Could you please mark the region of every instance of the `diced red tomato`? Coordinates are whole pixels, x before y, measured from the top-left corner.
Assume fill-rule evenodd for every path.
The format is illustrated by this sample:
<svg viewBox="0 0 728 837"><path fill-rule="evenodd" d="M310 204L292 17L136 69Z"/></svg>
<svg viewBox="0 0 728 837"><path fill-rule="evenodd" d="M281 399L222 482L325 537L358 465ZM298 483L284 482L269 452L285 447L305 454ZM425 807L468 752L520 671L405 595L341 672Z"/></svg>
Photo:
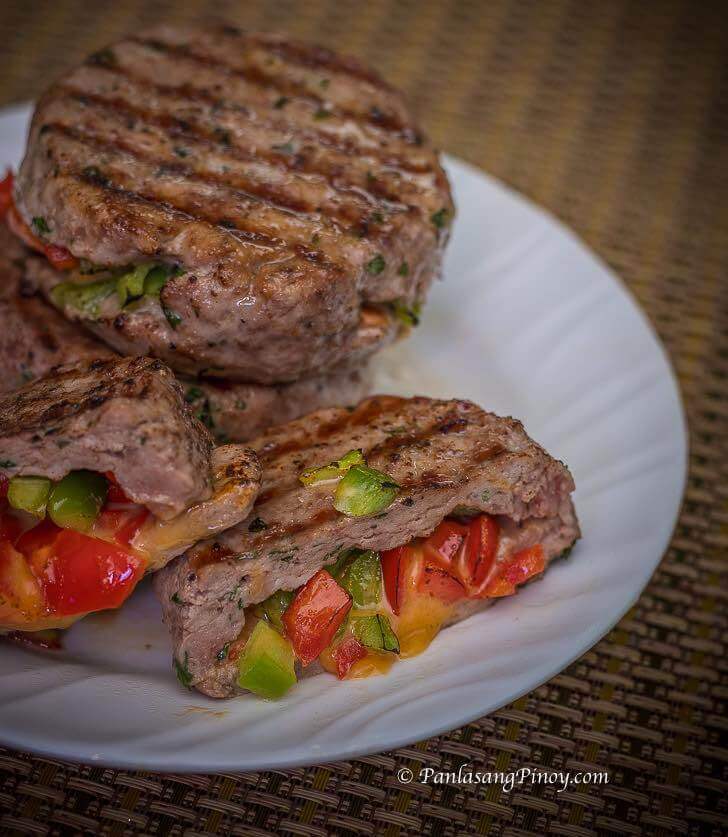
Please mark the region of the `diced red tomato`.
<svg viewBox="0 0 728 837"><path fill-rule="evenodd" d="M94 531L103 532L109 532L118 544L128 546L135 537L149 516L149 512L146 508L131 504L124 508L117 508L107 505L101 512L94 525Z"/></svg>
<svg viewBox="0 0 728 837"><path fill-rule="evenodd" d="M130 594L143 574L144 569L142 559L116 546L69 529L63 529L60 533L42 566L38 566L31 560L43 586L47 606L49 610L60 615L71 615L119 607Z"/></svg>
<svg viewBox="0 0 728 837"><path fill-rule="evenodd" d="M65 247L53 244L49 244L44 246L44 252L48 260L55 269L62 270L73 270L79 266L79 262L77 258L73 256L69 250Z"/></svg>
<svg viewBox="0 0 728 837"><path fill-rule="evenodd" d="M336 663L337 671L337 678L344 679L353 664L367 656L367 649L354 636L347 636L344 640L337 645L332 651L332 655Z"/></svg>
<svg viewBox="0 0 728 837"><path fill-rule="evenodd" d="M351 598L326 570L320 570L300 589L282 617L282 622L296 654L304 666L308 665L329 645L351 608Z"/></svg>
<svg viewBox="0 0 728 837"><path fill-rule="evenodd" d="M424 544L425 553L446 567L452 566L468 534L468 527L447 519L442 522L426 540Z"/></svg>
<svg viewBox="0 0 728 837"><path fill-rule="evenodd" d="M132 503L131 499L127 496L117 482L114 474L110 470L104 474L109 483L107 498L107 503Z"/></svg>
<svg viewBox="0 0 728 837"><path fill-rule="evenodd" d="M542 572L545 568L545 558L542 546L538 544L532 547L527 548L515 554L508 562L504 569L500 572L499 577L490 582L485 589L485 596L490 597L497 597L511 595L516 592L516 586L523 583L532 577Z"/></svg>
<svg viewBox="0 0 728 837"><path fill-rule="evenodd" d="M6 171L5 177L0 182L0 218L4 217L8 210L12 204L13 200L12 196L14 183L14 177L12 171L8 168Z"/></svg>
<svg viewBox="0 0 728 837"><path fill-rule="evenodd" d="M0 540L13 544L21 533L22 529L20 522L12 513L0 510Z"/></svg>
<svg viewBox="0 0 728 837"><path fill-rule="evenodd" d="M422 574L418 581L418 592L431 595L447 603L452 603L467 597L467 592L463 583L446 569L433 561L425 560Z"/></svg>
<svg viewBox="0 0 728 837"><path fill-rule="evenodd" d="M383 551L380 556L381 560L384 587L388 602L392 610L396 615L400 614L402 606L408 587L412 582L416 583L414 576L419 573L418 565L420 561L421 551L409 545L405 545L391 550Z"/></svg>
<svg viewBox="0 0 728 837"><path fill-rule="evenodd" d="M0 545L0 609L3 604L31 619L38 615L43 609L43 595L37 580L23 555L12 546L9 541L1 540Z"/></svg>
<svg viewBox="0 0 728 837"><path fill-rule="evenodd" d="M9 190L3 191L7 178L0 183L0 216L5 216L8 226L15 235L31 248L44 254L54 268L61 270L71 270L79 267L79 261L63 246L45 242L35 234L22 217L14 203L12 193L12 175L10 175L11 180Z"/></svg>
<svg viewBox="0 0 728 837"><path fill-rule="evenodd" d="M499 526L493 517L484 514L476 518L470 523L466 547L459 557L457 568L459 576L466 586L470 595L478 595L483 584L487 582L491 573L494 568L499 539Z"/></svg>
<svg viewBox="0 0 728 837"><path fill-rule="evenodd" d="M15 548L28 558L42 550L53 547L58 536L62 530L48 518L46 518L31 529L27 530L17 540L15 544Z"/></svg>

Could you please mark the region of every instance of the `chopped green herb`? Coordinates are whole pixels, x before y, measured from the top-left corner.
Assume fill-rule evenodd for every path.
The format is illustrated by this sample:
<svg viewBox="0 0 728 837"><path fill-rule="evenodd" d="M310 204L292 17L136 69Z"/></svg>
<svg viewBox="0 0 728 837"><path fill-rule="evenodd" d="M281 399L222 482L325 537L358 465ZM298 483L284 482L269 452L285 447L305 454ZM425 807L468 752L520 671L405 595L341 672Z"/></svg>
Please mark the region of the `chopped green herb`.
<svg viewBox="0 0 728 837"><path fill-rule="evenodd" d="M242 411L246 409L247 408L247 404L244 400L240 399L239 399L235 401L235 408Z"/></svg>
<svg viewBox="0 0 728 837"><path fill-rule="evenodd" d="M190 386L187 390L185 394L185 399L187 403L192 403L203 397L204 393L199 387L195 386Z"/></svg>
<svg viewBox="0 0 728 837"><path fill-rule="evenodd" d="M449 220L449 213L446 208L442 208L431 215L431 220L434 225L439 229L443 229L447 224Z"/></svg>
<svg viewBox="0 0 728 837"><path fill-rule="evenodd" d="M407 261L403 261L397 271L398 275L405 277L409 275L409 266Z"/></svg>
<svg viewBox="0 0 728 837"><path fill-rule="evenodd" d="M32 225L39 234L42 235L49 233L50 229L46 221L43 217L39 216L35 216L32 220Z"/></svg>
<svg viewBox="0 0 728 837"><path fill-rule="evenodd" d="M15 462L9 459L5 459L7 460L0 460L0 467L7 469L13 468L17 465L16 464Z"/></svg>
<svg viewBox="0 0 728 837"><path fill-rule="evenodd" d="M330 83L330 79L326 78L324 78L320 80L319 84L321 88L326 89L329 87Z"/></svg>
<svg viewBox="0 0 728 837"><path fill-rule="evenodd" d="M282 144L275 144L271 146L272 150L276 151L280 153L288 155L293 154L295 150L293 145L290 141Z"/></svg>
<svg viewBox="0 0 728 837"><path fill-rule="evenodd" d="M230 643L226 643L218 652L216 656L219 661L222 661L226 659L228 655Z"/></svg>
<svg viewBox="0 0 728 837"><path fill-rule="evenodd" d="M189 657L188 652L185 652L184 661L182 665L175 656L173 661L177 677L180 683L185 687L190 689L193 681L193 677L189 669Z"/></svg>
<svg viewBox="0 0 728 837"><path fill-rule="evenodd" d="M178 592L175 592L170 598L170 599L174 604L178 605L182 605L184 603L183 602L179 596Z"/></svg>
<svg viewBox="0 0 728 837"><path fill-rule="evenodd" d="M257 516L248 526L248 531L252 533L261 531L267 529L267 525L263 519Z"/></svg>
<svg viewBox="0 0 728 837"><path fill-rule="evenodd" d="M188 150L182 147L177 146L173 148L173 152L178 156L182 158L186 158L189 154Z"/></svg>
<svg viewBox="0 0 728 837"><path fill-rule="evenodd" d="M212 414L212 410L209 399L205 398L196 412L195 415L201 423L205 425L211 431L215 429L215 426Z"/></svg>
<svg viewBox="0 0 728 837"><path fill-rule="evenodd" d="M167 306L162 306L163 312L167 320L172 328L175 329L181 324L182 320L181 316L172 310L166 307Z"/></svg>
<svg viewBox="0 0 728 837"><path fill-rule="evenodd" d="M314 119L318 120L322 120L328 118L332 115L330 110L329 110L324 107L319 107L314 114Z"/></svg>
<svg viewBox="0 0 728 837"><path fill-rule="evenodd" d="M284 96L280 96L274 103L273 107L277 109L281 109L285 107L290 101L288 97Z"/></svg>
<svg viewBox="0 0 728 837"><path fill-rule="evenodd" d="M368 273L372 275L378 275L382 273L385 268L386 264L382 254L377 254L366 264L365 268Z"/></svg>

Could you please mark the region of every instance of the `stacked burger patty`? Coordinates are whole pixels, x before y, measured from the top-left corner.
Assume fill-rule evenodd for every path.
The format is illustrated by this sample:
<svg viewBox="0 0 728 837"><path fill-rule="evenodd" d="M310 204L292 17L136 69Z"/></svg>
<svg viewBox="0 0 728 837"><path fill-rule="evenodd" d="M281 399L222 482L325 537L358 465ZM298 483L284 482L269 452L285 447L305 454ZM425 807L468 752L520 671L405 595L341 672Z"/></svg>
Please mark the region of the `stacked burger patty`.
<svg viewBox="0 0 728 837"><path fill-rule="evenodd" d="M436 156L396 92L366 67L329 51L269 35L249 34L227 27L190 31L161 27L125 39L97 53L54 85L38 103L7 216L10 229L38 255L24 255L16 277L3 289L4 338L16 347L11 363L23 378L46 373L55 363L48 344L62 345L62 362L115 353L156 356L184 379L188 401L217 436L242 441L273 425L324 406L357 402L366 389L366 364L374 353L411 328L438 269L454 210L447 180ZM46 347L18 353L17 345Z"/></svg>

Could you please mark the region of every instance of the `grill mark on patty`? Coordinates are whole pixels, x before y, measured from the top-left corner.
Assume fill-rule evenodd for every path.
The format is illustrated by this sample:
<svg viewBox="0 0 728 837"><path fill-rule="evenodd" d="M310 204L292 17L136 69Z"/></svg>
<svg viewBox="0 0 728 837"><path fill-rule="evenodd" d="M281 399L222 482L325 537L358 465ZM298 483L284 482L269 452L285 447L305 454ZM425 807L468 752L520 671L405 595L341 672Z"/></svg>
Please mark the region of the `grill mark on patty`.
<svg viewBox="0 0 728 837"><path fill-rule="evenodd" d="M249 242L274 249L279 249L283 242L258 231L237 227L231 227L214 220L213 218L157 197L119 186L101 183L91 174L69 170L64 173L77 182L96 189L112 200L136 203L148 206L152 205L160 211L173 216L175 220L198 221L228 233L234 233Z"/></svg>
<svg viewBox="0 0 728 837"><path fill-rule="evenodd" d="M144 192L100 181L95 174L68 170L65 173L77 181L96 188L105 194L121 199L152 205L162 211L169 213L176 213L188 220L193 220L205 223L227 233L233 234L250 242L275 249L284 249L309 262L314 263L330 272L340 273L344 268L321 251L306 245L281 238L276 238L240 222L233 224L228 217L229 213L220 216L212 214L192 205L196 201L190 200L178 200L172 201L162 198L153 192Z"/></svg>
<svg viewBox="0 0 728 837"><path fill-rule="evenodd" d="M178 45L167 43L156 38L146 38L139 36L131 36L128 41L178 59L189 60L206 67L219 70L221 75L238 77L258 87L272 90L278 93L310 101L318 107L326 105L327 101L313 92L303 83L266 72L258 66L235 67L201 48L198 52L188 44ZM397 116L379 111L375 114L362 114L339 105L333 105L326 110L332 115L338 115L360 124L367 124L386 129L411 145L419 145L422 141L420 135L409 126L403 124Z"/></svg>
<svg viewBox="0 0 728 837"><path fill-rule="evenodd" d="M370 233L369 240L376 241L379 237L376 227L367 220L371 214L371 206L365 211L345 204L337 208L313 208L304 201L293 198L282 189L263 183L253 181L245 176L219 173L208 170L202 171L195 170L174 157L149 154L122 139L109 140L57 121L45 123L44 127L47 133L56 133L98 150L125 154L146 165L163 167L166 174L181 174L187 180L217 187L226 192L233 191L243 193L251 200L262 203L274 209L283 209L309 215L312 225L330 222L334 230L347 229L341 226L342 222L352 227L366 223Z"/></svg>
<svg viewBox="0 0 728 837"><path fill-rule="evenodd" d="M366 82L384 92L391 94L395 92L393 88L377 75L356 60L338 54L324 47L299 43L285 40L278 40L261 34L253 35L232 26L221 26L220 30L221 34L238 38L261 49L274 53L289 63L311 68L329 70L342 73Z"/></svg>
<svg viewBox="0 0 728 837"><path fill-rule="evenodd" d="M255 125L260 128L299 136L303 139L330 149L345 156L372 158L384 166L390 166L411 174L431 174L435 172L433 162L417 164L390 150L362 146L348 137L340 137L311 126L304 126L297 122L281 118L274 120L264 117L260 119L262 112L248 104L233 107L222 99L187 83L176 86L157 83L136 74L130 68L112 65L97 68L106 73L117 75L147 91L152 91L163 96L172 96L184 99L191 103L205 103L214 108L222 108L237 120L252 122L250 115L251 109L256 115ZM125 99L105 97L101 94L85 90L84 86L72 87L71 80L66 79L59 89L72 90L80 97L91 101L108 102L109 106L124 110L140 119L150 121L159 120L162 128L164 119L188 124L191 133L203 137L214 136L213 132L206 131L197 120L182 119L176 120L171 114L163 113L156 115L154 111L137 106ZM293 171L301 170L330 177L330 168L306 160L306 168L293 165L294 161L285 159L286 168ZM265 159L279 160L280 155L271 155L267 149L245 149L251 160L261 156ZM425 191L417 184L410 181L409 186L420 191ZM396 193L391 193L391 200L397 200ZM242 151L239 145L236 150Z"/></svg>
<svg viewBox="0 0 728 837"><path fill-rule="evenodd" d="M350 413L342 412L336 419L321 425L313 432L297 439L289 439L282 443L270 442L257 452L261 460L269 467L276 461L286 454L298 451L308 447L312 447L322 441L331 439L336 434L355 427L370 424L383 413L385 409L396 406L402 399L392 396L368 399L364 407L359 408Z"/></svg>
<svg viewBox="0 0 728 837"><path fill-rule="evenodd" d="M367 461L386 459L391 463L400 460L402 450L429 446L431 438L443 434L443 427L454 413L450 413L444 418L438 415L434 416L430 422L407 433L390 436L368 449L365 453ZM367 404L357 417L356 411L348 416L343 426L333 431L327 430L333 425L338 427L338 420L321 426L313 436L303 440L296 440L294 450L304 447L313 447L321 440L336 441L336 434L346 429L350 434L355 427L371 425L373 419L380 415L387 406L376 403ZM298 475L293 479L277 483L259 495L255 508L261 508L267 503L286 492L299 487ZM270 468L285 454L293 451L283 445L274 451L274 455L271 459L270 452L259 453L260 458L266 468ZM266 534L260 536L262 540L267 540L271 533L280 534L280 530L274 530L274 524ZM420 484L419 480L408 483L407 488L414 489Z"/></svg>
<svg viewBox="0 0 728 837"><path fill-rule="evenodd" d="M269 541L301 534L320 525L343 516L331 506L324 509L307 519L288 523L267 522L267 529L251 538L250 552L263 549ZM479 470L474 467L469 471L461 473L459 481L440 477L435 470L423 471L417 478L400 482L402 492L415 493L424 489L434 490L454 488L468 483ZM485 461L493 459L506 452L506 448L498 442L483 448L476 452L473 458L473 465L480 465ZM279 492L268 492L267 496L257 501L252 514L260 513L266 519L264 506L272 497L283 493L286 486ZM431 438L437 431L437 424L416 435L422 438ZM376 450L376 446L367 453L367 458ZM407 446L407 442L403 440L399 447ZM400 501L407 498L399 497Z"/></svg>

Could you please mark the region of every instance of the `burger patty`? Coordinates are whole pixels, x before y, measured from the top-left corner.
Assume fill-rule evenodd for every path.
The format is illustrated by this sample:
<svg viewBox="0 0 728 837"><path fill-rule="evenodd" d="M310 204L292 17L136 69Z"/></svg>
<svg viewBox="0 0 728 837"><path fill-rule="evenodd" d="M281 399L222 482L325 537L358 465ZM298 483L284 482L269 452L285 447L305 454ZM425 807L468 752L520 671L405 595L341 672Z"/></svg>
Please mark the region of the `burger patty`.
<svg viewBox="0 0 728 837"><path fill-rule="evenodd" d="M568 470L528 437L518 421L489 414L471 402L380 396L362 401L355 410L323 409L250 442L260 457L263 470L261 492L248 518L213 541L202 542L167 566L155 579L155 586L171 636L176 660L185 660L195 688L217 698L235 693L235 664L218 657L221 648L238 637L244 624L244 607L262 601L277 590L295 590L323 566L334 562L342 550L354 547L379 551L393 548L430 534L441 521L456 510L466 514L485 513L497 516L502 525L502 543L513 550L541 542L547 562L561 554L580 536L570 495L575 485ZM330 462L357 448L362 450L368 465L389 475L402 489L386 512L367 517L347 517L333 509L331 485L303 486L298 478L303 470Z"/></svg>
<svg viewBox="0 0 728 837"><path fill-rule="evenodd" d="M281 383L324 372L347 359L360 361L381 344L362 319L371 306L389 319L382 340L398 325L390 309L419 305L439 268L453 213L449 185L440 163L396 91L357 61L274 35L250 34L226 27L192 30L163 26L127 38L99 52L64 77L44 95L37 106L14 194L18 212L41 238L96 266L117 267L152 262L178 267L157 298L144 299L125 309L111 297L92 315L54 297L68 316L91 320L94 331L119 352L149 353L164 359L177 371L262 383ZM44 275L42 283L48 292L59 277Z"/></svg>
<svg viewBox="0 0 728 837"><path fill-rule="evenodd" d="M0 472L9 478L19 474L44 476L58 481L71 471L82 469L113 473L132 501L146 506L161 519L171 519L195 503L208 499L212 493L212 438L202 424L194 418L171 371L155 358L94 360L87 364L57 368L52 374L0 398Z"/></svg>
<svg viewBox="0 0 728 837"><path fill-rule="evenodd" d="M26 265L41 262L39 257L28 257L25 248L0 223L0 394L11 391L47 374L58 365L117 357L111 349L80 327L69 322L35 291L35 284L28 275ZM186 399L193 411L220 441L245 441L277 424L286 422L322 407L357 403L369 389L369 376L365 370L349 367L348 362L325 374L284 385L268 385L205 380L181 379Z"/></svg>

